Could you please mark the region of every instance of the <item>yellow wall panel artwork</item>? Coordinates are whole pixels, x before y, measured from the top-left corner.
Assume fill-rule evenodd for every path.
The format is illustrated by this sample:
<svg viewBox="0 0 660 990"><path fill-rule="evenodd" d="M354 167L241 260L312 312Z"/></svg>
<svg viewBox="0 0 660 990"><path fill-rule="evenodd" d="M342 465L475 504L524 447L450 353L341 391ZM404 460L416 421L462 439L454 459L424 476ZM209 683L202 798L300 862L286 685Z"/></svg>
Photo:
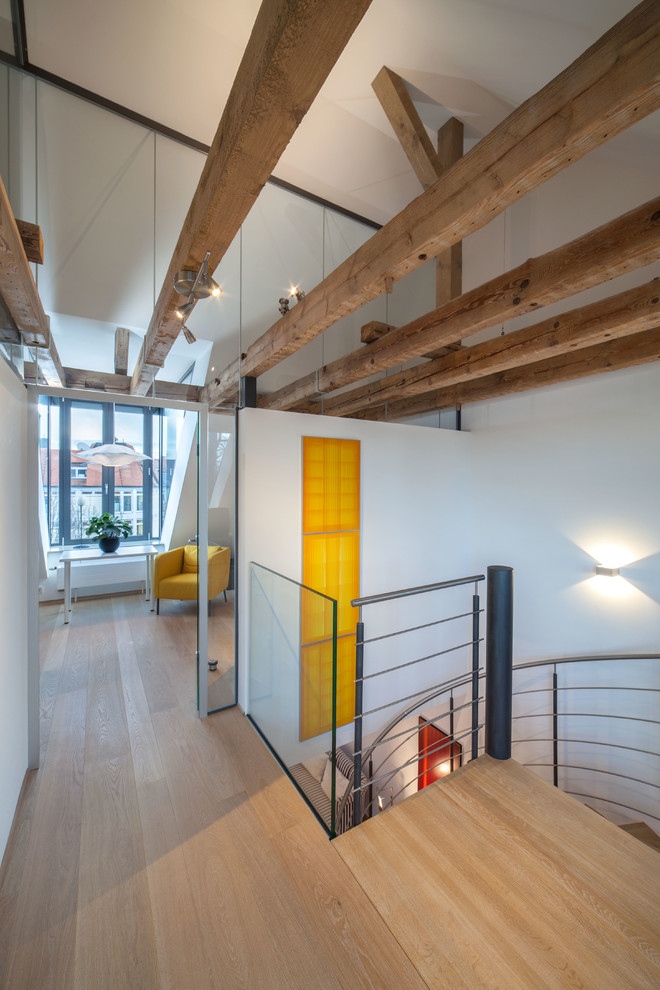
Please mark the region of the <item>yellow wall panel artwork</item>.
<svg viewBox="0 0 660 990"><path fill-rule="evenodd" d="M337 725L345 724L352 719L354 712L355 627L358 610L351 607L350 601L359 596L360 548L360 441L305 437L303 443L303 584L337 600L337 672L338 682L337 705ZM309 594L303 601L301 627L301 738L305 739L329 730L332 720L332 642L319 642L333 634L328 628L327 610L322 601Z"/></svg>

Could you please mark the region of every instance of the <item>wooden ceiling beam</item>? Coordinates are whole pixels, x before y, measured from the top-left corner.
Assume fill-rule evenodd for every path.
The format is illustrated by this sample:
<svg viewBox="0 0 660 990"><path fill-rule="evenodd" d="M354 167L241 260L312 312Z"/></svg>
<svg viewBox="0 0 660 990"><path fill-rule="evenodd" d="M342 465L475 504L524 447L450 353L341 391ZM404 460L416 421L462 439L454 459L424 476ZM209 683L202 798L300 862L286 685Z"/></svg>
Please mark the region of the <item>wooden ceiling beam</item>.
<svg viewBox="0 0 660 990"><path fill-rule="evenodd" d="M131 376L113 373L99 372L63 367L63 385L68 388L99 391L123 395L130 395ZM199 402L201 390L200 386L156 380L155 385L155 397L162 399L173 399L183 401ZM37 367L34 362L26 362L24 368L24 379L29 384L34 384L36 374L41 384L44 380L41 364Z"/></svg>
<svg viewBox="0 0 660 990"><path fill-rule="evenodd" d="M533 258L378 340L261 399L260 406L273 409L289 408L316 394L335 390L423 355L436 348L449 345L462 338L580 292L625 273L652 263L660 254L660 197L538 258ZM379 381L346 393L356 399L365 398L379 391L383 387ZM426 364L425 368L434 370L444 366ZM332 409L334 397L325 401L328 408Z"/></svg>
<svg viewBox="0 0 660 990"><path fill-rule="evenodd" d="M407 158L424 190L435 183L442 170L438 155L429 137L401 76L384 65L372 82L372 87L382 107Z"/></svg>
<svg viewBox="0 0 660 990"><path fill-rule="evenodd" d="M240 374L258 377L316 337L322 331L382 293L387 278L396 281L438 253L483 226L524 195L660 106L660 23L657 0L644 0L549 84L515 110L440 178L372 237L249 347ZM206 388L212 402L221 397L213 382Z"/></svg>
<svg viewBox="0 0 660 990"><path fill-rule="evenodd" d="M660 360L660 326L652 330L602 343L570 353L530 364L522 368L514 368L486 377L452 386L419 396L390 403L385 407L357 414L355 418L393 421L472 402L488 400L548 385L554 385L610 371L614 371Z"/></svg>
<svg viewBox="0 0 660 990"><path fill-rule="evenodd" d="M116 375L127 375L128 371L129 344L130 338L130 332L127 328L117 327L115 335L115 343L114 370Z"/></svg>
<svg viewBox="0 0 660 990"><path fill-rule="evenodd" d="M464 140L464 124L455 117L450 117L438 132L438 150L434 148L402 78L384 65L371 84L391 125L423 189L428 188L463 156ZM458 241L438 253L435 259L436 279L436 308L462 294L462 241ZM431 352L424 356L432 358L440 356L437 352Z"/></svg>
<svg viewBox="0 0 660 990"><path fill-rule="evenodd" d="M332 415L351 415L364 409L465 382L501 371L524 366L550 356L562 355L611 339L635 334L656 327L660 322L660 279L655 279L646 284L544 320L534 325L480 343L437 361L390 375L373 385L383 385L381 389L359 398L348 392L324 401L324 413Z"/></svg>
<svg viewBox="0 0 660 990"><path fill-rule="evenodd" d="M4 185L0 178L0 292L7 310L21 337L21 343L25 346L39 349L40 355L39 360L43 375L49 385L62 385L61 364L50 330L49 320L44 311Z"/></svg>
<svg viewBox="0 0 660 990"><path fill-rule="evenodd" d="M183 269L197 270L209 250L209 271L214 272L304 116L372 0L263 0L160 292L134 373L132 392L145 395L153 378L153 369L161 367L182 326L174 312L183 299L173 288L174 273Z"/></svg>
<svg viewBox="0 0 660 990"><path fill-rule="evenodd" d="M41 228L36 224L16 219L17 228L19 232L25 253L29 262L39 264L43 264L44 260L44 249Z"/></svg>

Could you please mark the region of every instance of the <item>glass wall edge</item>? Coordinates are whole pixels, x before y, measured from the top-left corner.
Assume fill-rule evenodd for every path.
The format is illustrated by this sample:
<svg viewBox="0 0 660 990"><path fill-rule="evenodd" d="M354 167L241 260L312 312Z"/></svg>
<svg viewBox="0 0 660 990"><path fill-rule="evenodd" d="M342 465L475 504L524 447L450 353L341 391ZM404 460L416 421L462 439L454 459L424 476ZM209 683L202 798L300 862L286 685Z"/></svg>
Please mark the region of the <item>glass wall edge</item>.
<svg viewBox="0 0 660 990"><path fill-rule="evenodd" d="M306 590L313 594L325 599L335 605L336 605L336 600L326 594L303 584L291 578L256 562L251 561L249 565L251 567L260 569L294 585L302 590Z"/></svg>

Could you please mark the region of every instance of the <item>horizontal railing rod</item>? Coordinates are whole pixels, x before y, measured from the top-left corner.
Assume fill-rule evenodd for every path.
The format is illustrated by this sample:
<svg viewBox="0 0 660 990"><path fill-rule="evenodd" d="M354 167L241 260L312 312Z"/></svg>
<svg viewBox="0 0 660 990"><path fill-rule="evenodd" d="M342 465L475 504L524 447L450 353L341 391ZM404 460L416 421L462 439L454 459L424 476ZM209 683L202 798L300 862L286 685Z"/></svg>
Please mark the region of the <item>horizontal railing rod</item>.
<svg viewBox="0 0 660 990"><path fill-rule="evenodd" d="M660 790L660 784L616 772L595 767L586 767L579 765L560 763L557 765L562 769L571 769L589 772L590 773L602 773L645 785ZM528 763L522 765L532 768L537 767L552 767L553 763Z"/></svg>
<svg viewBox="0 0 660 990"><path fill-rule="evenodd" d="M649 719L637 716L616 715L607 713L561 712L557 712L557 718L576 717L595 717L643 722L656 725L660 725L660 720L654 719ZM514 720L519 719L551 717L552 713L530 713L530 714L511 716Z"/></svg>
<svg viewBox="0 0 660 990"><path fill-rule="evenodd" d="M370 747L370 757L375 753L377 748L387 742L392 742L397 739L400 740L396 746L385 755L381 762L376 765L372 772L377 774L382 766L403 746L415 735L419 733L420 728L417 723L402 732L394 735L383 738L377 744ZM450 710L431 719L427 718L426 722L440 729L440 725L435 724L450 717ZM440 748L451 740L456 741L451 730L449 734L450 740L440 741ZM472 701L468 705L460 706L462 708L471 707ZM461 709L455 708L454 713Z"/></svg>
<svg viewBox="0 0 660 990"><path fill-rule="evenodd" d="M365 717L385 709L420 696L425 697L427 693L434 690L433 686L419 690L408 696L396 699L393 701L364 712L363 715ZM463 676L452 681L444 682L444 684L438 685L438 693L449 687L457 687L462 685L471 681L471 675L467 676Z"/></svg>
<svg viewBox="0 0 660 990"><path fill-rule="evenodd" d="M637 687L622 685L623 686L600 685L587 686L581 685L579 686L558 686L557 691L562 692L587 690L591 692L611 690L616 691L636 691L652 693L660 693L660 688ZM553 691L552 684L546 686L541 688L520 690L512 692L514 697L528 694L543 693L547 693Z"/></svg>
<svg viewBox="0 0 660 990"><path fill-rule="evenodd" d="M616 743L601 742L596 740L577 739L565 738L561 737L556 741L564 743L572 743L604 746L610 748L615 748L644 754L660 758L660 753ZM540 742L553 742L552 738L538 737L540 738L530 738L513 740L514 744L526 743L527 744L534 744Z"/></svg>
<svg viewBox="0 0 660 990"><path fill-rule="evenodd" d="M362 791L372 784L390 777L412 765L418 761L419 757L417 754L414 758L379 776L371 777L366 784L362 784L358 787L353 786L353 794L357 791ZM452 743L457 743L462 739L472 735L472 728L451 740L443 740L438 747L428 748L425 753L432 753L438 751L443 748L450 748ZM484 727L480 724L479 729Z"/></svg>
<svg viewBox="0 0 660 990"><path fill-rule="evenodd" d="M485 580L485 575L481 574L468 577L400 590L392 592L355 599L351 601L351 606L356 607L369 605L397 599L405 597L414 596L439 590L462 586Z"/></svg>
<svg viewBox="0 0 660 990"><path fill-rule="evenodd" d="M414 725L413 729L407 729L393 735L385 737L376 744L365 747L362 751L364 754L368 749L374 752L376 748L386 742L392 741L403 736L409 736L420 728ZM434 725L438 722L449 717L449 710L431 718L426 717L427 722ZM454 713L467 709L472 707L473 702L471 700L462 705L454 707ZM482 696L477 699L480 703L484 700Z"/></svg>
<svg viewBox="0 0 660 990"><path fill-rule="evenodd" d="M363 676L361 679L363 681L385 675L391 672L403 669L428 660L474 645L474 641L471 640L467 642L459 644L450 648L444 649L422 657L369 674Z"/></svg>
<svg viewBox="0 0 660 990"><path fill-rule="evenodd" d="M629 805L606 798L591 794L584 794L580 792L570 791L566 791L564 792L573 796L586 798L588 800L592 800L599 801L621 807L633 812L644 817L649 817L660 822L660 817L651 813Z"/></svg>
<svg viewBox="0 0 660 990"><path fill-rule="evenodd" d="M572 663L599 662L608 662L638 660L656 660L660 659L660 653L653 653L649 654L629 654L597 656L586 656L548 659L537 661L532 661L515 665L513 669L514 671L557 664Z"/></svg>
<svg viewBox="0 0 660 990"><path fill-rule="evenodd" d="M400 635L428 628L444 623L474 615L472 609L470 611L443 618L438 620L399 630L383 635L365 639L364 643L367 644L373 643ZM483 608L478 611L483 613Z"/></svg>

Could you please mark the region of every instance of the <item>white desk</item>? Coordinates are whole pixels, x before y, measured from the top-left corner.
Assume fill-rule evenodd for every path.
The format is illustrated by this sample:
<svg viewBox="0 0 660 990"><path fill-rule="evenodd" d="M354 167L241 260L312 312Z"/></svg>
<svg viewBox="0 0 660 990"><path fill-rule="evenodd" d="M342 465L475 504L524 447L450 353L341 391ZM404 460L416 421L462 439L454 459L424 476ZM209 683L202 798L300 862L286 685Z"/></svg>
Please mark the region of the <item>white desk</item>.
<svg viewBox="0 0 660 990"><path fill-rule="evenodd" d="M114 553L105 553L98 548L65 550L60 556L60 561L64 566L65 623L68 623L71 610L71 564L78 562L106 560L111 561L128 558L145 557L146 565L146 574L145 587L147 600L151 600L153 569L153 561L159 551L152 545L134 546L128 545L121 545Z"/></svg>

